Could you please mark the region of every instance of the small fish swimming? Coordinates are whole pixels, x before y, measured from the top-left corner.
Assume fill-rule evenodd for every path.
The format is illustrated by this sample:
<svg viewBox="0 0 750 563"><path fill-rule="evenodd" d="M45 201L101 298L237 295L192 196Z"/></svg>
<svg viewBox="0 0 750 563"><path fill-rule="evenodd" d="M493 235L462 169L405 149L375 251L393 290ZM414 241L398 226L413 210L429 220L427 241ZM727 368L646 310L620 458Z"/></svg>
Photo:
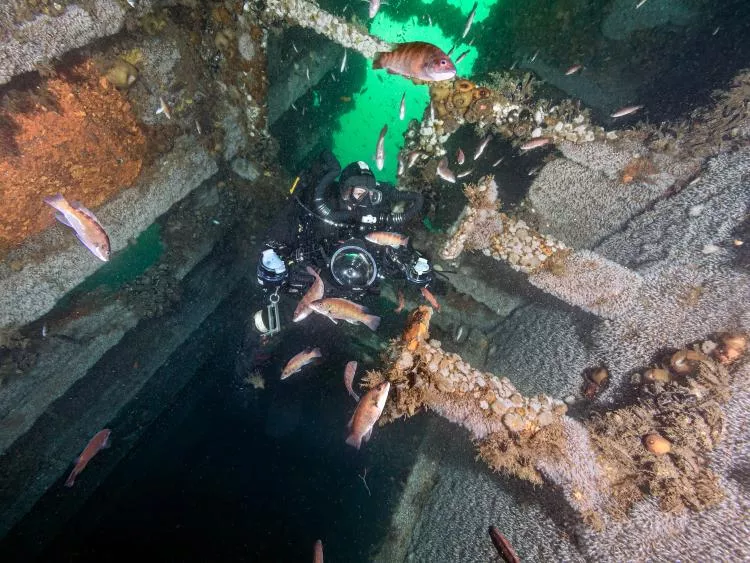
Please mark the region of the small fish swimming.
<svg viewBox="0 0 750 563"><path fill-rule="evenodd" d="M333 72L331 72L330 75L333 81L336 82L338 81Z"/></svg>
<svg viewBox="0 0 750 563"><path fill-rule="evenodd" d="M531 140L521 145L520 149L523 151L527 151L544 146L550 143L552 140L548 137L540 137Z"/></svg>
<svg viewBox="0 0 750 563"><path fill-rule="evenodd" d="M480 143L474 155L473 160L475 161L482 155L486 148L492 138L492 134L488 134Z"/></svg>
<svg viewBox="0 0 750 563"><path fill-rule="evenodd" d="M344 53L340 67L340 73L342 73L345 71L347 62L347 52L345 49Z"/></svg>
<svg viewBox="0 0 750 563"><path fill-rule="evenodd" d="M456 178L459 179L466 177L473 173L473 169L469 169L460 173L456 174Z"/></svg>
<svg viewBox="0 0 750 563"><path fill-rule="evenodd" d="M399 313L404 309L405 305L405 299L403 291L400 288L397 293L398 301L398 306L394 309L394 313Z"/></svg>
<svg viewBox="0 0 750 563"><path fill-rule="evenodd" d="M419 151L411 151L408 156L407 169L413 167L419 157L423 154Z"/></svg>
<svg viewBox="0 0 750 563"><path fill-rule="evenodd" d="M636 105L624 107L614 112L611 116L613 118L617 118L626 116L634 113L638 111L644 107L643 105Z"/></svg>
<svg viewBox="0 0 750 563"><path fill-rule="evenodd" d="M65 487L73 487L76 477L84 470L87 465L96 454L103 449L110 447L109 439L111 434L111 429L103 429L93 436L82 452L75 461L74 467L65 482Z"/></svg>
<svg viewBox="0 0 750 563"><path fill-rule="evenodd" d="M435 297L426 287L422 287L420 290L424 298L429 302L431 306L435 308L436 311L440 312L440 305Z"/></svg>
<svg viewBox="0 0 750 563"><path fill-rule="evenodd" d="M381 0L369 0L369 18L371 19L375 17L379 10L381 5Z"/></svg>
<svg viewBox="0 0 750 563"><path fill-rule="evenodd" d="M164 99L163 97L159 97L160 107L156 110L155 114L163 114L169 119L173 118L172 117L171 109Z"/></svg>
<svg viewBox="0 0 750 563"><path fill-rule="evenodd" d="M322 540L316 540L314 546L314 550L313 563L324 563L323 550Z"/></svg>
<svg viewBox="0 0 750 563"><path fill-rule="evenodd" d="M387 124L382 128L377 142L375 156L376 165L378 170L382 170L384 166L385 158L384 141L388 128Z"/></svg>
<svg viewBox="0 0 750 563"><path fill-rule="evenodd" d="M489 534L494 546L505 562L506 563L520 563L520 560L509 542L496 526L493 525L489 527Z"/></svg>
<svg viewBox="0 0 750 563"><path fill-rule="evenodd" d="M346 365L344 372L344 381L345 387L347 391L355 400L355 401L359 401L360 399L359 395L353 390L353 382L356 372L358 365L358 361L349 361Z"/></svg>
<svg viewBox="0 0 750 563"><path fill-rule="evenodd" d="M298 111L298 109L294 103L291 103L291 107L296 111Z"/></svg>
<svg viewBox="0 0 750 563"><path fill-rule="evenodd" d="M408 42L394 45L394 49L389 52L380 52L376 54L373 63L373 69L385 69L390 73L428 82L450 80L456 75L456 68L448 56L439 48L432 44L424 42Z"/></svg>
<svg viewBox="0 0 750 563"><path fill-rule="evenodd" d="M368 241L381 246L389 246L393 248L397 248L408 245L409 236L394 232L382 231L375 231L377 232L368 233L364 238Z"/></svg>
<svg viewBox="0 0 750 563"><path fill-rule="evenodd" d="M465 161L465 155L462 149L459 147L457 150L456 156L456 160L458 165L463 165Z"/></svg>
<svg viewBox="0 0 750 563"><path fill-rule="evenodd" d="M455 184L456 179L455 174L450 170L448 166L448 162L447 158L443 157L439 162L436 171L438 176L447 181Z"/></svg>
<svg viewBox="0 0 750 563"><path fill-rule="evenodd" d="M384 381L368 391L359 402L351 419L348 424L349 434L346 440L347 444L359 449L363 441L367 442L371 438L373 427L382 414L390 388L390 382Z"/></svg>
<svg viewBox="0 0 750 563"><path fill-rule="evenodd" d="M299 53L299 51L294 42L292 41L291 43L293 48L296 53Z"/></svg>
<svg viewBox="0 0 750 563"><path fill-rule="evenodd" d="M405 116L405 95L406 93L404 92L401 99L399 111L399 116L400 120L403 120Z"/></svg>
<svg viewBox="0 0 750 563"><path fill-rule="evenodd" d="M504 159L504 157L501 157L492 164L492 166L493 168L499 165Z"/></svg>
<svg viewBox="0 0 750 563"><path fill-rule="evenodd" d="M341 298L325 298L311 303L310 306L314 311L329 318L335 323L339 320L343 320L352 324L362 323L375 332L378 328L381 320L378 316L369 314L365 307L351 301Z"/></svg>
<svg viewBox="0 0 750 563"><path fill-rule="evenodd" d="M300 301L295 310L293 316L293 322L300 322L313 312L309 307L309 303L323 298L325 289L324 288L324 283L316 271L312 267L307 266L306 270L314 279L313 283Z"/></svg>
<svg viewBox="0 0 750 563"><path fill-rule="evenodd" d="M531 63L533 63L536 59L539 53L539 50L537 50L534 54L530 60Z"/></svg>
<svg viewBox="0 0 750 563"><path fill-rule="evenodd" d="M647 0L640 0L635 7L635 9L639 9Z"/></svg>
<svg viewBox="0 0 750 563"><path fill-rule="evenodd" d="M47 325L46 323L43 323L42 330L42 337L45 338L46 338L48 332Z"/></svg>
<svg viewBox="0 0 750 563"><path fill-rule="evenodd" d="M468 16L462 36L462 39L466 37L472 25L476 12L478 6L478 2L475 2L471 11Z"/></svg>
<svg viewBox="0 0 750 563"><path fill-rule="evenodd" d="M468 49L465 51L457 57L454 63L455 64L457 65L458 64L469 54L470 50Z"/></svg>
<svg viewBox="0 0 750 563"><path fill-rule="evenodd" d="M98 258L105 262L109 260L111 253L109 237L100 222L92 212L77 202L70 203L60 194L44 198L44 202L56 209L55 217L58 221L74 230L79 241Z"/></svg>
<svg viewBox="0 0 750 563"><path fill-rule="evenodd" d="M403 154L399 154L398 158L398 162L397 177L398 177L402 176L406 169L406 164L402 155Z"/></svg>
<svg viewBox="0 0 750 563"><path fill-rule="evenodd" d="M280 379L283 380L298 372L305 366L322 357L321 349L317 348L303 350L291 358L283 368Z"/></svg>
<svg viewBox="0 0 750 563"><path fill-rule="evenodd" d="M435 121L435 112L434 105L431 100L429 107L430 113L430 121L433 122Z"/></svg>
<svg viewBox="0 0 750 563"><path fill-rule="evenodd" d="M197 133L200 135L202 135L202 128L198 120L196 118L195 123L195 125Z"/></svg>
<svg viewBox="0 0 750 563"><path fill-rule="evenodd" d="M306 77L309 83L311 81L310 76L309 67L306 67Z"/></svg>
<svg viewBox="0 0 750 563"><path fill-rule="evenodd" d="M567 69L565 72L565 76L568 76L574 74L582 69L582 65L580 64L575 64Z"/></svg>

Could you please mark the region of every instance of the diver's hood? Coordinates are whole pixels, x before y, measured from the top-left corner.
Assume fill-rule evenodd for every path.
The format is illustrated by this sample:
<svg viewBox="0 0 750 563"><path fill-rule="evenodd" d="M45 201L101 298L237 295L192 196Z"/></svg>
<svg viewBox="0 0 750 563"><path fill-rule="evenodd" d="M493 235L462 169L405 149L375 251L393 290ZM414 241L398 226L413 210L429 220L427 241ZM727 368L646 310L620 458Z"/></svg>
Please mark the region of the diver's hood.
<svg viewBox="0 0 750 563"><path fill-rule="evenodd" d="M377 189L378 184L373 173L367 164L363 160L349 164L342 172L339 181L341 200L349 206L368 207L379 204L382 200L382 194L381 190Z"/></svg>

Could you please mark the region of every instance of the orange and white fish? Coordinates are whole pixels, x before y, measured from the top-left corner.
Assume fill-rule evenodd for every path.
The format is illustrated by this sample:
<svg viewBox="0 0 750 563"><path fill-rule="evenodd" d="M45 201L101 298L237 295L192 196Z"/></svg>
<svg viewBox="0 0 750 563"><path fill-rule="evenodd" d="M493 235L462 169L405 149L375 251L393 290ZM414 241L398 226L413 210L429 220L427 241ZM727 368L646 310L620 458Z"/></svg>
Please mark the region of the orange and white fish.
<svg viewBox="0 0 750 563"><path fill-rule="evenodd" d="M613 118L617 118L626 116L634 113L638 111L644 107L643 105L636 105L624 107L614 112L611 116Z"/></svg>
<svg viewBox="0 0 750 563"><path fill-rule="evenodd" d="M93 436L82 452L75 461L75 465L73 469L65 482L65 487L73 487L76 477L82 472L90 461L101 449L108 448L110 444L109 440L111 433L111 429L103 429Z"/></svg>
<svg viewBox="0 0 750 563"><path fill-rule="evenodd" d="M574 74L579 71L583 68L581 64L575 64L567 69L564 74L567 76Z"/></svg>
<svg viewBox="0 0 750 563"><path fill-rule="evenodd" d="M502 534L496 526L492 525L489 529L489 535L495 547L505 563L520 563L520 560L514 550L507 538Z"/></svg>
<svg viewBox="0 0 750 563"><path fill-rule="evenodd" d="M315 278L314 282L297 305L293 315L293 322L300 322L313 312L309 307L310 302L324 298L324 283L316 271L308 265L306 271Z"/></svg>
<svg viewBox="0 0 750 563"><path fill-rule="evenodd" d="M301 370L305 366L322 357L321 349L317 348L303 350L290 359L282 371L280 380L283 380L289 377L293 374Z"/></svg>
<svg viewBox="0 0 750 563"><path fill-rule="evenodd" d="M457 150L456 157L456 161L458 165L463 165L465 161L465 155L462 149L459 147Z"/></svg>
<svg viewBox="0 0 750 563"><path fill-rule="evenodd" d="M364 439L365 442L370 439L373 427L382 414L390 388L390 382L386 381L381 383L369 390L358 404L354 413L348 425L349 435L346 440L347 444L359 449Z"/></svg>
<svg viewBox="0 0 750 563"><path fill-rule="evenodd" d="M396 313L400 313L403 309L405 305L405 298L403 292L399 289L397 294L398 296L398 305L396 309L394 309L395 314Z"/></svg>
<svg viewBox="0 0 750 563"><path fill-rule="evenodd" d="M383 246L389 246L393 248L397 248L408 245L409 236L394 232L379 231L366 234L364 238L371 243Z"/></svg>
<svg viewBox="0 0 750 563"><path fill-rule="evenodd" d="M374 18L378 12L380 8L381 4L381 0L369 0L369 7L368 14L370 19Z"/></svg>
<svg viewBox="0 0 750 563"><path fill-rule="evenodd" d="M540 137L531 140L523 144L520 148L523 151L527 151L544 146L550 143L551 139L548 137Z"/></svg>
<svg viewBox="0 0 750 563"><path fill-rule="evenodd" d="M475 161L482 155L491 139L492 139L492 135L488 133L482 140L477 148L473 158Z"/></svg>
<svg viewBox="0 0 750 563"><path fill-rule="evenodd" d="M57 210L55 216L58 221L74 230L78 240L98 258L103 261L108 261L111 253L109 237L100 222L92 212L77 202L70 203L60 194L44 198L44 202Z"/></svg>
<svg viewBox="0 0 750 563"><path fill-rule="evenodd" d="M448 56L438 47L429 43L417 41L395 44L393 50L389 52L380 52L376 54L373 63L373 69L386 69L390 73L428 82L448 80L452 79L456 74L455 66Z"/></svg>
<svg viewBox="0 0 750 563"><path fill-rule="evenodd" d="M314 311L331 319L335 324L337 320L343 320L352 324L362 323L369 327L373 331L377 330L381 320L378 316L369 314L364 306L342 298L325 298L311 303L310 308Z"/></svg>
<svg viewBox="0 0 750 563"><path fill-rule="evenodd" d="M440 310L440 305L435 297L426 287L422 287L420 290L423 296L430 304L433 307L439 312Z"/></svg>
<svg viewBox="0 0 750 563"><path fill-rule="evenodd" d="M323 546L321 540L317 540L314 545L314 554L313 563L324 563L323 552Z"/></svg>
<svg viewBox="0 0 750 563"><path fill-rule="evenodd" d="M349 361L346 365L344 373L344 381L346 389L350 395L356 400L354 401L359 401L360 399L359 395L353 390L353 381L357 370L358 362L354 361Z"/></svg>

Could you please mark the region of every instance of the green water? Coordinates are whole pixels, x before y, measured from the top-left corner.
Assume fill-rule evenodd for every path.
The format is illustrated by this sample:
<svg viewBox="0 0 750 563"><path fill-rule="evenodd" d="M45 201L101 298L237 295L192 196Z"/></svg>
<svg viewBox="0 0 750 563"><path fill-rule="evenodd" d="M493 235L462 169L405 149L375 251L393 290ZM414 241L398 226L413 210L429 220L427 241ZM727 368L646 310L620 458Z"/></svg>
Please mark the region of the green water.
<svg viewBox="0 0 750 563"><path fill-rule="evenodd" d="M379 180L395 182L397 169L397 155L403 144L403 135L411 118L420 120L429 103L428 85L415 85L412 81L401 76L391 75L383 70L373 70L368 60L366 67L366 76L360 93L353 94L353 106L351 110L342 114L338 121L340 127L333 134L333 151L341 163L363 160L375 170L374 152L380 131L384 124L388 125L385 146L386 159L384 169L377 174ZM406 21L398 21L389 17L387 5L371 22L370 33L389 42L427 41L448 52L453 44L453 39L441 26L439 14L430 15L432 26L426 16L428 11L417 13ZM473 27L465 39L459 41L451 56L453 60L468 49L468 54L457 66L457 75L468 78L472 76L475 63L480 54L476 46L467 44L473 39ZM486 18L496 1L480 2L474 20L475 24ZM450 0L450 4L460 9L464 19L461 23L461 29L473 5L473 1L461 0ZM406 96L406 114L404 120L399 120L399 105L404 92ZM349 52L349 57L360 57L359 53ZM429 0L422 3L428 5L433 2ZM454 29L456 22L450 22Z"/></svg>

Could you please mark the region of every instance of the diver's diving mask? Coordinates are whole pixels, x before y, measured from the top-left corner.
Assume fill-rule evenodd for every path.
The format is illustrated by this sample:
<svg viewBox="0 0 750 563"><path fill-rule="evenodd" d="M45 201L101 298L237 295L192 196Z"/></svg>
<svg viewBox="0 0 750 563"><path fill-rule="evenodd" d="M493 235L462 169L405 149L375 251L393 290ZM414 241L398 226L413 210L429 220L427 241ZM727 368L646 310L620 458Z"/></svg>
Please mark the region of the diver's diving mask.
<svg viewBox="0 0 750 563"><path fill-rule="evenodd" d="M376 189L372 189L361 186L355 186L343 189L342 197L347 204L362 207L368 207L375 206L381 203L383 198L381 190Z"/></svg>

